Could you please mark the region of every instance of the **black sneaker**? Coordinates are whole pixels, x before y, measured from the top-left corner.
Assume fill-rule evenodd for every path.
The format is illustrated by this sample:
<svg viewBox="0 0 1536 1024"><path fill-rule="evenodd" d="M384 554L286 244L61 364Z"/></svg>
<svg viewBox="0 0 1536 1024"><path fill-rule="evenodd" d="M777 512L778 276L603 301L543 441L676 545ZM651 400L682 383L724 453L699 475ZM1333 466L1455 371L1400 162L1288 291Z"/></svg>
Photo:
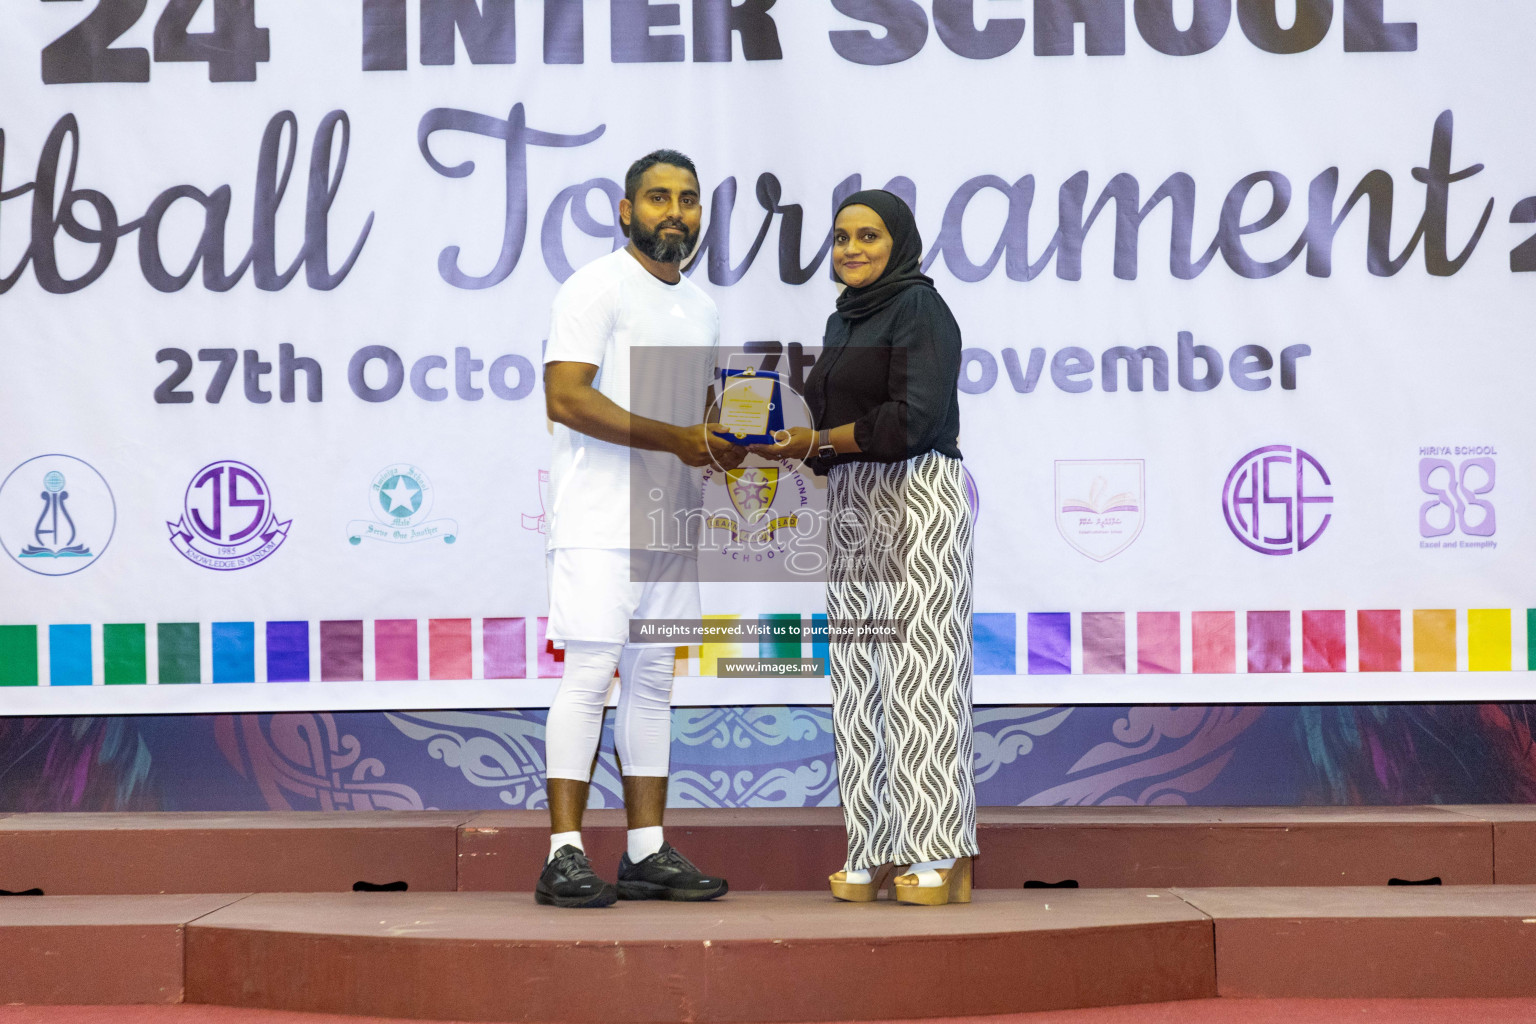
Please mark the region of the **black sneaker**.
<svg viewBox="0 0 1536 1024"><path fill-rule="evenodd" d="M634 864L626 852L621 858L618 874L618 898L631 900L652 899L679 901L702 901L716 898L727 893L729 884L722 878L704 875L670 844L663 842L660 850Z"/></svg>
<svg viewBox="0 0 1536 1024"><path fill-rule="evenodd" d="M593 872L585 854L575 846L563 845L545 866L535 889L536 903L571 908L598 908L612 905L617 899L615 888L602 880Z"/></svg>

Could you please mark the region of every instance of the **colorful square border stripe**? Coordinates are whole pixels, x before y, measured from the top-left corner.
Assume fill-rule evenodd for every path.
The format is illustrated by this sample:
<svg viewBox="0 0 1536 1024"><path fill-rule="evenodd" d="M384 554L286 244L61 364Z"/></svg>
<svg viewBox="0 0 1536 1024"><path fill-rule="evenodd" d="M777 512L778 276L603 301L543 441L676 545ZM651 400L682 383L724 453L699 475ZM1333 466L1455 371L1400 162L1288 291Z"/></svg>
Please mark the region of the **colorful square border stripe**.
<svg viewBox="0 0 1536 1024"><path fill-rule="evenodd" d="M1536 671L1536 608L1335 609L1035 612L978 612L972 617L973 673L978 676L1095 675L1210 673L1254 674ZM41 686L233 684L311 682L502 680L560 678L564 655L547 642L544 617L422 618L416 619L292 619L135 623L0 623L0 687ZM811 623L811 631L790 630L771 642L678 647L677 674L708 676L719 656L756 653L763 657L830 657L825 634L814 630L826 617L782 611L737 617L775 624Z"/></svg>

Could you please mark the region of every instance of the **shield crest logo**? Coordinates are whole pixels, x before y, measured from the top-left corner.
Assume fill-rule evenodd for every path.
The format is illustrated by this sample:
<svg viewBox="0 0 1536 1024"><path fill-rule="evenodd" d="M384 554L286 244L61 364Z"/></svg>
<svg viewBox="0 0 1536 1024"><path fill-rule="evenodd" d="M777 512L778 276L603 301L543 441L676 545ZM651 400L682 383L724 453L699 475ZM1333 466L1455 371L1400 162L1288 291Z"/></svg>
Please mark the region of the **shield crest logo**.
<svg viewBox="0 0 1536 1024"><path fill-rule="evenodd" d="M1058 530L1069 545L1084 555L1102 563L1126 550L1140 534L1145 519L1144 460L1058 460L1055 464L1055 517Z"/></svg>
<svg viewBox="0 0 1536 1024"><path fill-rule="evenodd" d="M547 511L549 504L548 495L550 480L550 474L548 470L538 470L538 486L540 505L540 511L538 515L521 514L522 525L525 530L535 531L544 534L548 533Z"/></svg>
<svg viewBox="0 0 1536 1024"><path fill-rule="evenodd" d="M726 470L727 488L732 503L747 525L756 525L772 506L779 479L779 467L745 467Z"/></svg>

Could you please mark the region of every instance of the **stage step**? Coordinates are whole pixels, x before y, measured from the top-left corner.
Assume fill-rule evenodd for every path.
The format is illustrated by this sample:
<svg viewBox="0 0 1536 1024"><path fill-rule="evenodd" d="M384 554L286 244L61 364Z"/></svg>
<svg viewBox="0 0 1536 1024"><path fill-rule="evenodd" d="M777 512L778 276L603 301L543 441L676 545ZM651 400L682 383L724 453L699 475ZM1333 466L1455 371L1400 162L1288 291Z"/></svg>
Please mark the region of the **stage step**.
<svg viewBox="0 0 1536 1024"><path fill-rule="evenodd" d="M628 903L584 913L540 907L522 893L382 893L0 898L0 1003L54 1004L188 1002L302 1011L473 1021L655 1021L738 1022L907 1019L1229 997L1536 997L1536 885L1444 887L1267 887L978 892L971 905L921 909L892 903L842 904L816 893L738 892L708 904Z"/></svg>
<svg viewBox="0 0 1536 1024"><path fill-rule="evenodd" d="M1438 877L1446 885L1494 883L1494 830L1490 823L1471 814L1432 807L1217 807L1108 807L988 808L979 839L989 861L983 885L1015 887L1030 879L1047 881L1071 878L1088 887L1166 886L1308 886L1385 885L1393 878L1416 881ZM1527 808L1532 825L1536 825L1536 808Z"/></svg>
<svg viewBox="0 0 1536 1024"><path fill-rule="evenodd" d="M1536 883L1536 806L1486 807L1308 808L1076 807L981 807L976 882L983 889L1016 889L1027 883L1075 882L1082 888L1198 886L1338 886L1440 878L1443 884ZM319 812L114 814L14 814L0 818L0 890L42 889L50 895L90 894L350 891L356 883L404 883L415 891L530 892L549 846L545 811ZM698 863L729 878L738 891L821 891L827 874L842 865L845 837L839 808L669 810L668 837ZM611 875L625 844L621 810L590 811L584 834L593 863Z"/></svg>
<svg viewBox="0 0 1536 1024"><path fill-rule="evenodd" d="M840 808L673 809L666 812L667 839L703 868L727 878L737 890L801 891L826 889L827 875L841 868L846 854L846 836ZM469 820L460 832L459 890L531 892L550 847L548 817L544 811L486 811ZM622 810L588 811L582 836L590 861L603 873L612 876L626 847L626 826Z"/></svg>
<svg viewBox="0 0 1536 1024"><path fill-rule="evenodd" d="M980 893L970 906L914 909L886 901L855 906L810 893L742 893L705 905L641 903L583 912L539 907L522 894L482 893L300 897L292 895L254 896L196 921L187 932L187 1000L295 1010L465 1020L599 1022L884 1020L1204 998L1214 993L1211 923L1169 892L1099 890L1045 895L1020 891Z"/></svg>
<svg viewBox="0 0 1536 1024"><path fill-rule="evenodd" d="M361 812L127 813L18 814L0 820L0 889L15 891L41 887L47 895L106 894L350 891L357 882L380 884L405 881L411 889L451 890L456 887L457 830L474 812Z"/></svg>
<svg viewBox="0 0 1536 1024"><path fill-rule="evenodd" d="M1494 880L1499 883L1516 884L1536 884L1536 806L1523 804L1503 805L1445 805L1444 810L1460 813L1492 824L1495 855Z"/></svg>
<svg viewBox="0 0 1536 1024"><path fill-rule="evenodd" d="M1359 885L1439 877L1445 885L1494 883L1494 826L1474 809L1408 808L980 807L976 884L984 888L1017 889L1026 883L1075 881L1083 888L1272 885ZM839 808L673 811L667 817L668 837L695 861L730 879L740 889L820 891L828 873L841 867L846 841ZM547 818L539 811L491 811L472 818L461 830L459 888L466 891L531 890L547 848ZM595 865L616 864L625 844L622 811L591 812L583 840ZM1536 837L1536 808L1524 807L1526 819L1501 822ZM1536 841L1523 856L1536 873Z"/></svg>
<svg viewBox="0 0 1536 1024"><path fill-rule="evenodd" d="M0 1005L18 1003L49 1005L181 1003L184 999L184 929L190 922L243 898L238 895L84 896L13 896L0 899Z"/></svg>
<svg viewBox="0 0 1536 1024"><path fill-rule="evenodd" d="M1536 886L1488 886L1381 888L1177 888L1173 893L1214 920L1218 994L1236 997L1524 997L1536 995Z"/></svg>

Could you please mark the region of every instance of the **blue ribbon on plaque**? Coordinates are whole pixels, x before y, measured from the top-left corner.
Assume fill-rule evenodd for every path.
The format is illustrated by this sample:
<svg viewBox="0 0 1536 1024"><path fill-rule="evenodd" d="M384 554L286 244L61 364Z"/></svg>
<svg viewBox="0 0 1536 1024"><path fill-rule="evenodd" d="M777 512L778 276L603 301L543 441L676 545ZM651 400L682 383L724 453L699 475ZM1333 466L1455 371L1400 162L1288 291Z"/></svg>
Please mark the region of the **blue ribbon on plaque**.
<svg viewBox="0 0 1536 1024"><path fill-rule="evenodd" d="M739 370L726 368L721 370L720 423L726 429L716 435L736 445L775 444L774 433L784 430L784 417L779 373L747 367Z"/></svg>

